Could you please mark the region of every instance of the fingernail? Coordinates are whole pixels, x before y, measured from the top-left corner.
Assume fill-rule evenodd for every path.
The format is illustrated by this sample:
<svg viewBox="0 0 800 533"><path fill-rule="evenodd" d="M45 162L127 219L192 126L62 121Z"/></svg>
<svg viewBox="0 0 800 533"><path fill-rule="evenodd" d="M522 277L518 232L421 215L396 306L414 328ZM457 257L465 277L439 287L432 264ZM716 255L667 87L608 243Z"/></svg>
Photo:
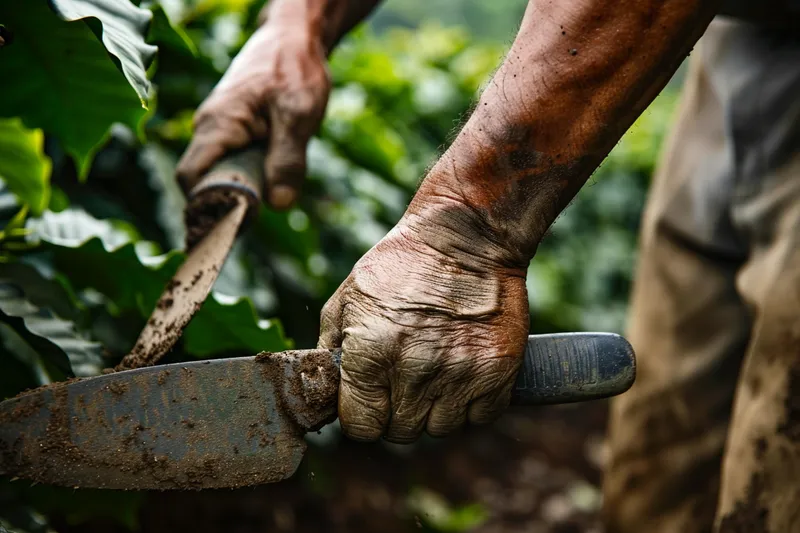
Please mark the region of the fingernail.
<svg viewBox="0 0 800 533"><path fill-rule="evenodd" d="M296 197L296 191L291 187L284 185L276 185L271 188L269 194L269 203L276 209L284 209L290 207L293 203Z"/></svg>

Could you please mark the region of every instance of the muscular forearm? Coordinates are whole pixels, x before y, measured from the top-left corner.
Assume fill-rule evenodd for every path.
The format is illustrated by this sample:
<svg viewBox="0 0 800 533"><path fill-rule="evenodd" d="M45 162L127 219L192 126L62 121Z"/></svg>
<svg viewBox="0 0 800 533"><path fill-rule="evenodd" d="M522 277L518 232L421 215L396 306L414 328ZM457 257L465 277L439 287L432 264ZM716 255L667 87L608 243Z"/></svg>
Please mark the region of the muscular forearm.
<svg viewBox="0 0 800 533"><path fill-rule="evenodd" d="M328 55L345 34L361 21L376 7L380 0L273 0L266 5L262 14L262 20L285 24L287 29L298 28L304 28L313 34L319 35L321 41Z"/></svg>
<svg viewBox="0 0 800 533"><path fill-rule="evenodd" d="M462 245L440 238L450 247L469 249L472 236L486 237L502 251L504 263L526 264L546 230L628 128L665 85L710 22L718 6L716 2L703 0L619 0L611 3L601 0L531 0L512 48L479 101L477 107L455 141L425 179L406 214L410 221L436 218L444 228L435 231L464 236Z"/></svg>

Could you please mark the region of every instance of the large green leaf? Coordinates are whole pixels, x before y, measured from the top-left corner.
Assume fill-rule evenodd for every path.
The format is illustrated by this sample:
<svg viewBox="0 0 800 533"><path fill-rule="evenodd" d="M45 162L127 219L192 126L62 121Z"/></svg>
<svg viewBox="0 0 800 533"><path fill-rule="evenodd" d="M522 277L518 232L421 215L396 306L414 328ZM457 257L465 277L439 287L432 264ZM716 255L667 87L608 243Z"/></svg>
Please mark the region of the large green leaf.
<svg viewBox="0 0 800 533"><path fill-rule="evenodd" d="M85 338L78 332L72 322L60 318L47 309L36 306L27 299L24 292L10 279L0 279L0 320L8 325L49 364L63 370L68 375L84 376L95 375L103 368L102 349L100 345Z"/></svg>
<svg viewBox="0 0 800 533"><path fill-rule="evenodd" d="M54 11L66 21L95 18L102 23L101 38L106 48L119 62L119 66L131 85L135 89L143 104L147 101L150 85L146 71L156 52L156 47L144 42L153 15L149 10L137 7L129 0L49 0Z"/></svg>
<svg viewBox="0 0 800 533"><path fill-rule="evenodd" d="M119 310L137 310L144 319L151 313L162 291L186 256L183 252L174 250L162 255L153 255L153 247L145 241L136 242L110 222L93 219L84 212L70 209L59 213L46 212L42 218L29 220L28 227L32 232L30 238L39 242L52 253L55 267L68 276L73 286L79 289L92 288L107 296ZM276 351L290 348L291 344L284 336L279 321L259 319L250 299L213 293L193 318L184 335L185 349L194 356L224 355L227 351L241 352Z"/></svg>
<svg viewBox="0 0 800 533"><path fill-rule="evenodd" d="M24 203L28 205L32 214L39 215L48 205L50 193L49 181L51 166L51 161L43 152L44 137L41 130L32 130L25 128L19 119L0 119L0 177L14 194Z"/></svg>
<svg viewBox="0 0 800 533"><path fill-rule="evenodd" d="M91 18L69 22L63 20L49 8L45 0L0 0L0 21L15 35L12 44L4 47L0 56L0 68L4 79L14 82L0 84L0 117L21 117L27 127L40 129L57 137L67 153L74 157L81 177L87 176L92 156L104 141L113 122L124 123L136 132L141 130L140 124L145 113L143 102L96 35L105 35L104 40L115 43L112 52L121 54L116 59L131 77L141 94L146 89L142 58L135 62L131 49L141 50L142 37L129 27ZM117 7L121 15L127 13L127 0L106 0L109 11ZM127 41L140 43L126 47L120 44ZM66 12L74 16L81 11L73 9Z"/></svg>
<svg viewBox="0 0 800 533"><path fill-rule="evenodd" d="M164 9L159 3L153 4L148 3L147 6L152 11L153 17L150 27L148 36L150 41L158 44L159 48L164 44L174 50L180 51L190 57L195 57L198 53L197 48L191 39L186 33L181 26L173 23Z"/></svg>

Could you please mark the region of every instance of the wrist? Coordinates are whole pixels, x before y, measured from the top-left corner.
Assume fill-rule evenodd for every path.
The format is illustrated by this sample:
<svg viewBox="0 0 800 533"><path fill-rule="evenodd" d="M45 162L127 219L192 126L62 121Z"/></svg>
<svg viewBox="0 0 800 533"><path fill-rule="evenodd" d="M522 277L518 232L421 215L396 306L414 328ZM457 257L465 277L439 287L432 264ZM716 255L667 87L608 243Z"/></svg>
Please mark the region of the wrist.
<svg viewBox="0 0 800 533"><path fill-rule="evenodd" d="M271 0L262 10L260 14L260 20L262 27L268 27L272 30L280 33L284 32L289 36L299 34L322 43L324 39L325 27L324 7L328 3L324 0Z"/></svg>
<svg viewBox="0 0 800 533"><path fill-rule="evenodd" d="M474 269L481 270L502 268L518 271L525 271L536 249L538 238L526 238L523 244L517 235L513 236L493 222L482 207L469 202L440 175L432 172L425 180L409 206L401 221L401 225L410 230L412 236L438 252Z"/></svg>

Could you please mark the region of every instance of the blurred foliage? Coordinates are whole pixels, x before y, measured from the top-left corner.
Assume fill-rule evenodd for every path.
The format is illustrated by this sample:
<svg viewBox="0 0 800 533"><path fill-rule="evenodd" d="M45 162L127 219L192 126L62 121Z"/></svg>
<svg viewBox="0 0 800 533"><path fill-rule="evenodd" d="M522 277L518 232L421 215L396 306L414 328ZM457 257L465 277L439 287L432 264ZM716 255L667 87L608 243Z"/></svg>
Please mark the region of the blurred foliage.
<svg viewBox="0 0 800 533"><path fill-rule="evenodd" d="M191 116L253 29L260 3L247 0L174 0L126 6L126 17L111 43L102 27L121 23L108 18L108 0L68 1L29 0L21 12L14 0L0 0L0 22L14 33L14 42L0 51L0 68L17 82L0 86L0 383L0 399L27 388L76 375L92 375L117 362L130 349L168 279L183 259L183 197L174 180L174 167L191 134ZM458 126L481 86L503 57L504 45L477 41L464 29L428 24L416 29L392 29L377 35L363 26L343 42L330 61L334 85L322 130L309 146L309 175L300 205L286 214L264 209L231 253L210 297L167 360L230 356L316 344L319 310L359 258L387 232L403 212L421 177ZM622 330L640 213L656 154L675 99L668 91L640 119L550 231L530 269L529 284L534 330ZM0 487L0 524L14 531L47 531L46 516L53 514L76 524L101 511L134 530L138 495L73 491L5 482ZM411 492L409 507L418 510L427 529L456 532L480 523L484 512L478 507L452 508L434 493L420 489ZM472 1L465 10L501 10L501 4ZM437 2L406 2L405 11L433 9ZM28 23L34 15L43 17L39 28ZM153 46L159 51L150 65Z"/></svg>
<svg viewBox="0 0 800 533"><path fill-rule="evenodd" d="M372 24L378 31L397 26L416 27L420 21L436 21L447 26L459 26L467 28L471 34L479 38L505 42L510 42L514 37L521 20L527 4L527 0L506 0L502 2L489 2L482 0L386 0L382 7L371 19Z"/></svg>

